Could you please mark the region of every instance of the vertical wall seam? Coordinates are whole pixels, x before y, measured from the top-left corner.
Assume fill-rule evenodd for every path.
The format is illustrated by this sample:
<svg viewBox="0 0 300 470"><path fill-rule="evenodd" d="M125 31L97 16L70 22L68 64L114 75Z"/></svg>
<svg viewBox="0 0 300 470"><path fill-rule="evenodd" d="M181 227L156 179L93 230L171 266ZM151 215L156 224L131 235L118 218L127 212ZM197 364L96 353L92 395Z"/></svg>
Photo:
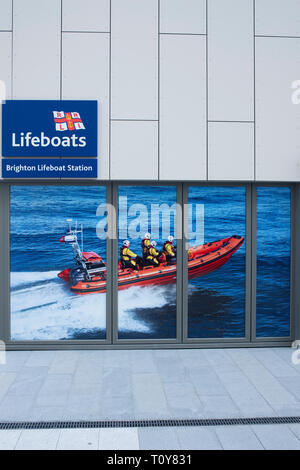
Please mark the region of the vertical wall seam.
<svg viewBox="0 0 300 470"><path fill-rule="evenodd" d="M61 15L60 40L60 98L62 101L62 83L63 77L62 79L63 63L62 65L63 57L63 51L62 42L63 38L62 34L63 24L62 26L63 18L63 10L62 1L64 0L61 0Z"/></svg>
<svg viewBox="0 0 300 470"><path fill-rule="evenodd" d="M209 79L208 70L209 65L208 64L208 0L206 0L206 179L208 182L209 176L209 133L208 129L209 123L208 124L209 114L208 116L209 110L209 88L208 83Z"/></svg>
<svg viewBox="0 0 300 470"><path fill-rule="evenodd" d="M11 11L12 17L12 23L11 30L12 28L11 37L11 94L10 98L13 98L13 83L14 65L14 0L12 0L12 13Z"/></svg>
<svg viewBox="0 0 300 470"><path fill-rule="evenodd" d="M253 177L254 175L254 181L256 181L256 39L255 35L256 31L256 0L253 0L253 75L254 96L253 98L254 102L253 104L254 108L253 110L254 114L253 119L254 117L254 172Z"/></svg>
<svg viewBox="0 0 300 470"><path fill-rule="evenodd" d="M62 46L63 37L62 32L63 26L62 21L63 23L63 6L62 4L63 0L60 0L60 25L60 100L62 100L63 92L63 75L62 77L63 71L63 44ZM60 181L64 178L59 177ZM60 161L62 158L63 157L60 157Z"/></svg>
<svg viewBox="0 0 300 470"><path fill-rule="evenodd" d="M112 88L112 80L111 76L112 66L112 0L110 0L110 6L109 33L109 105L108 103L109 109L109 150L108 154L109 162L109 180L111 180L111 128L112 116L111 112L112 94L111 90Z"/></svg>
<svg viewBox="0 0 300 470"><path fill-rule="evenodd" d="M158 180L160 180L160 25L161 7L160 0L158 0L158 85L157 83L158 89L158 110L157 108L158 116L158 122L157 126L158 126L157 130L158 140Z"/></svg>

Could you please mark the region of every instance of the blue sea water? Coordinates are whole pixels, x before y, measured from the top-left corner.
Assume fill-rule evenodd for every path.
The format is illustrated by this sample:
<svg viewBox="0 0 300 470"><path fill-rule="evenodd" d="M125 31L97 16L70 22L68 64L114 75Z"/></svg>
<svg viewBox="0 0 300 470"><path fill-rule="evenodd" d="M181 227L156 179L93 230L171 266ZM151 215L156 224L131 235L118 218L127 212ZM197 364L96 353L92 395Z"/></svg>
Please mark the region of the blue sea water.
<svg viewBox="0 0 300 470"><path fill-rule="evenodd" d="M289 187L259 187L257 190L257 283L256 287L257 291L256 302L256 331L257 337L288 337L290 333L290 224L291 193Z"/></svg>
<svg viewBox="0 0 300 470"><path fill-rule="evenodd" d="M223 267L205 276L190 280L189 285L188 310L188 334L190 338L240 338L245 336L245 242L241 247ZM245 187L214 187L210 186L204 187L197 187L191 186L188 193L190 204L203 204L203 229L205 242L213 241L236 235L246 237L246 214L245 210L246 196ZM195 214L190 220L195 225Z"/></svg>
<svg viewBox="0 0 300 470"><path fill-rule="evenodd" d="M96 236L96 226L100 219L96 217L97 206L106 201L106 187L64 186L12 186L10 198L10 236L11 250L10 255L11 277L11 335L13 340L42 340L106 338L106 294L79 296L72 293L68 284L57 277L60 270L74 266L72 248L59 242L60 237L66 233L67 224L66 219L70 218L84 225L84 249L88 251L94 250L106 258L106 244Z"/></svg>
<svg viewBox="0 0 300 470"><path fill-rule="evenodd" d="M120 251L124 239L129 239L131 243L130 248L135 254L142 255L141 242L147 232L151 233L153 239L157 241L157 249L161 250L164 243L169 235L174 236L176 245L176 205L177 192L175 186L119 186L119 206L121 210L119 218L119 229L118 246ZM118 298L119 320L119 339L176 339L176 285L170 286L157 286L134 288L130 289L132 294L132 301L136 303L134 311L135 317L141 319L146 326L148 330L132 331L120 328L120 323L123 317L122 313L127 310L128 298L123 291L119 292ZM161 204L165 205L163 210L158 210Z"/></svg>
<svg viewBox="0 0 300 470"><path fill-rule="evenodd" d="M106 191L104 186L12 186L10 211L11 271L11 322L12 340L103 339L106 335L106 294L79 296L72 293L67 284L57 277L58 272L73 265L71 247L59 243L59 239L65 232L67 218L72 218L84 226L84 251L96 251L105 259L106 242L97 238L96 227L101 218L96 216L97 207L105 201ZM289 206L290 196L288 188L268 188L261 197L258 207L257 331L259 336L286 336L289 331L289 229ZM227 337L243 337L245 330L245 245L236 252L228 263L220 269L208 275L189 282L189 311L188 329L190 338ZM164 286L133 287L118 293L119 338L174 338L176 334L176 285ZM147 230L154 234L160 248L168 233L175 234L175 219L171 217L170 227L166 226L167 216L154 217L150 209L152 205L164 203L171 206L176 202L176 188L171 186L120 186L119 193L123 205L127 202L129 212L126 231L124 216L120 216L119 248L124 238L130 238L132 250L140 254L141 235ZM203 226L199 237L208 242L236 234L245 236L245 187L190 187L189 192L189 201L200 206ZM194 225L195 220L190 220L190 231ZM268 217L268 225L263 224ZM144 206L131 206L138 203Z"/></svg>

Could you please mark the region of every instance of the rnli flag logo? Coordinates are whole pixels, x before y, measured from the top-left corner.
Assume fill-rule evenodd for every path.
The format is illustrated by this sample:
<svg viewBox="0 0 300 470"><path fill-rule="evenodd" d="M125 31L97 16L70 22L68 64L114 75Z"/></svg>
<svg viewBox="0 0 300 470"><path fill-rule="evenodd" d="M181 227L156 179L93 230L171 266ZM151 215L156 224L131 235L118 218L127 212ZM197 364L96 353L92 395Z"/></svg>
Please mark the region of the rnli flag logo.
<svg viewBox="0 0 300 470"><path fill-rule="evenodd" d="M79 113L77 112L76 112L53 111L55 125L56 131L65 131L84 130L85 128Z"/></svg>

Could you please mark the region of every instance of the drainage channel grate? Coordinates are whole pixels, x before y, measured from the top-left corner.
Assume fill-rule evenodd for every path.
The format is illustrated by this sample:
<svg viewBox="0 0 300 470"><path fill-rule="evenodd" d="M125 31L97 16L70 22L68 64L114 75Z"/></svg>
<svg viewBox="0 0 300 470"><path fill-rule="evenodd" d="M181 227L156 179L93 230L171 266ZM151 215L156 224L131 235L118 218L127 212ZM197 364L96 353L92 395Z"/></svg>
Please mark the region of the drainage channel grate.
<svg viewBox="0 0 300 470"><path fill-rule="evenodd" d="M254 425L275 424L295 424L300 423L300 416L296 417L266 417L244 418L209 419L173 419L151 420L120 420L110 421L106 420L102 421L56 421L34 422L0 422L0 430L35 429L57 429L96 428L129 428L152 427L188 427L197 426L201 427L212 426Z"/></svg>

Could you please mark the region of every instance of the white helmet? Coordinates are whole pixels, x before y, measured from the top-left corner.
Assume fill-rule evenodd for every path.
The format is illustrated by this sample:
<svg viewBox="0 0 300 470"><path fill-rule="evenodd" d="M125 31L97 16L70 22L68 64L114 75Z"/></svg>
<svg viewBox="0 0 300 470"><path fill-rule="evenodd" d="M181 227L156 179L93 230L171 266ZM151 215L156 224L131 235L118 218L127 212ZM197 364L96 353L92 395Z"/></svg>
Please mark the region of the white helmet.
<svg viewBox="0 0 300 470"><path fill-rule="evenodd" d="M145 233L144 238L148 240L152 239L151 238L151 234L149 233Z"/></svg>
<svg viewBox="0 0 300 470"><path fill-rule="evenodd" d="M157 245L156 241L153 240L151 243L151 246L155 248Z"/></svg>
<svg viewBox="0 0 300 470"><path fill-rule="evenodd" d="M175 242L174 241L174 237L170 235L168 238L168 241L171 243Z"/></svg>
<svg viewBox="0 0 300 470"><path fill-rule="evenodd" d="M123 242L123 246L128 247L130 246L130 241L128 240L126 240Z"/></svg>

